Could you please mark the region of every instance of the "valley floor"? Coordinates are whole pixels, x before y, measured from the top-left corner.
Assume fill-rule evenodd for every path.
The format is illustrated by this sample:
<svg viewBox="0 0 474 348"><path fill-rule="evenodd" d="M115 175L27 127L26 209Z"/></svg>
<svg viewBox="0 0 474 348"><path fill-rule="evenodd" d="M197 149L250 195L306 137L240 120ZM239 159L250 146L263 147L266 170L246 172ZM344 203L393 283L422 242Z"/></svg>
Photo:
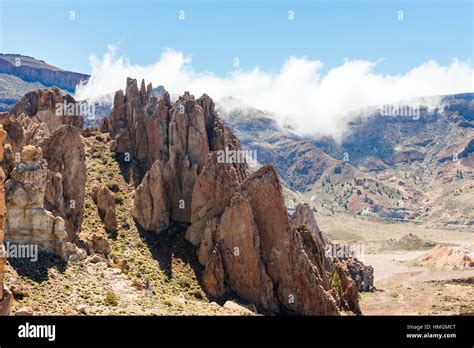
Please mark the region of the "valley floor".
<svg viewBox="0 0 474 348"><path fill-rule="evenodd" d="M411 223L392 223L372 221L365 219L346 216L322 216L317 217L320 228L332 241L355 243L364 246L363 263L374 266L375 292L361 293L361 310L366 315L474 315L474 268L459 270L438 269L422 266L414 260L427 253L429 249L424 243L430 242L447 244L460 247L474 255L474 229L452 229L434 228L423 225ZM409 234L419 237L411 239L412 243L402 243L397 241Z"/></svg>

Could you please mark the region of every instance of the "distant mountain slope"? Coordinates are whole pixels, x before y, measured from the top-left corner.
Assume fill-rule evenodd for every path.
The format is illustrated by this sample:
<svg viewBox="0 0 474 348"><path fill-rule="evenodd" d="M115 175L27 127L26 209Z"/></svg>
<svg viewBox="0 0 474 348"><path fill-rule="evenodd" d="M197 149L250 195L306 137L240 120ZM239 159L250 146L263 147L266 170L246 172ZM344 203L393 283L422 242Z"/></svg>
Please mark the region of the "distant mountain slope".
<svg viewBox="0 0 474 348"><path fill-rule="evenodd" d="M88 79L88 75L63 70L31 57L15 54L0 54L0 112L7 111L24 95L29 92L48 87L56 87L66 92L73 92L77 84Z"/></svg>
<svg viewBox="0 0 474 348"><path fill-rule="evenodd" d="M72 92L75 90L76 85L83 81L85 82L89 77L88 75L74 72L66 71L48 64L43 61L35 59L31 57L14 54L0 54L0 73L10 74L18 77L27 82L37 82L47 86L53 86Z"/></svg>
<svg viewBox="0 0 474 348"><path fill-rule="evenodd" d="M0 74L0 112L6 111L10 110L13 106L22 96L31 91L46 87L40 83L36 82L27 82L13 75L5 74Z"/></svg>
<svg viewBox="0 0 474 348"><path fill-rule="evenodd" d="M443 107L433 112L426 112L418 119L407 117L388 117L376 113L363 115L350 124L351 132L339 143L329 138L302 138L279 126L270 115L262 111L246 107L228 108L225 101L219 111L247 148L257 151L257 159L261 164L274 163L288 188L294 191L299 200L308 203L315 209L331 212L337 211L371 215L381 218L396 219L420 219L431 222L455 225L474 225L474 127L474 94L468 93L443 97Z"/></svg>

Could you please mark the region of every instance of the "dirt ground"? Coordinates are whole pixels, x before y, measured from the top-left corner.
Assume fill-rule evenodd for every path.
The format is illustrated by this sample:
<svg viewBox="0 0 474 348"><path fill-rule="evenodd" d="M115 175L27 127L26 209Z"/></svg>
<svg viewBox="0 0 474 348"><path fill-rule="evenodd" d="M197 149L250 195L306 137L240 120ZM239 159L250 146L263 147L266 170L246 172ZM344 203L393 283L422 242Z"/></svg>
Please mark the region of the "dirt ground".
<svg viewBox="0 0 474 348"><path fill-rule="evenodd" d="M474 267L450 270L427 267L419 264L416 260L421 256L425 254L430 250L413 250L416 246L406 246L400 242L400 250L386 250L387 244L396 249L396 241L411 233L424 241L447 244L457 247L461 247L468 252L471 258L474 254L474 231L467 229L450 229L436 228L410 223L391 223L370 221L346 216L318 216L318 223L328 238L340 242L357 242L364 246L366 251L363 255L363 263L374 267L375 291L361 294L361 308L364 315L474 315Z"/></svg>

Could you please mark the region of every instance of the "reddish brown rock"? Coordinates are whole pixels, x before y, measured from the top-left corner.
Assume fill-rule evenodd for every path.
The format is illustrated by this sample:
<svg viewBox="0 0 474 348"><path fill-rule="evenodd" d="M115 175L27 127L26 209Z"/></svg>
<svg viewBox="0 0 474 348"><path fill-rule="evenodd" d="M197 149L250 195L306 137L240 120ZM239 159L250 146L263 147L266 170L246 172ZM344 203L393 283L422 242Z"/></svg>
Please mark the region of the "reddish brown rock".
<svg viewBox="0 0 474 348"><path fill-rule="evenodd" d="M110 119L110 135L113 140L112 149L123 156L127 162L133 163L134 175L136 175L135 181L138 185L146 172L157 159L166 162L168 155L168 142L169 110L171 107L169 95L165 90L162 96L157 97L153 95L151 83L146 90L143 80L141 90L138 89L136 80L128 78L126 86L125 94L120 90L115 94L114 103Z"/></svg>
<svg viewBox="0 0 474 348"><path fill-rule="evenodd" d="M226 283L230 289L234 291L247 301L254 304L261 312L268 313L274 313L278 311L278 303L273 290L273 285L266 271L260 256L261 252L260 245L260 239L257 228L255 224L252 210L247 201L237 192L232 198L229 204L222 215L216 234L215 239L216 246L219 250L225 271Z"/></svg>
<svg viewBox="0 0 474 348"><path fill-rule="evenodd" d="M239 178L235 169L231 164L221 164L217 162L217 153L214 152L209 155L201 173L196 181L193 191L191 211L191 225L187 231L186 237L193 245L199 245L203 234L206 223L211 219L221 214L227 205L231 196L236 190L239 183Z"/></svg>
<svg viewBox="0 0 474 348"><path fill-rule="evenodd" d="M95 234L93 234L86 242L88 249L88 250L91 254L93 253L98 254L106 258L110 257L110 247L107 239L99 235Z"/></svg>
<svg viewBox="0 0 474 348"><path fill-rule="evenodd" d="M262 261L276 289L277 296L281 304L288 309L304 315L334 315L339 313L333 298L328 290L324 288L324 283L325 272L321 273L322 266L313 264L305 251L301 235L289 219L284 202L281 185L275 169L270 165L264 166L243 182L241 190L243 194L248 200L253 212L260 237Z"/></svg>
<svg viewBox="0 0 474 348"><path fill-rule="evenodd" d="M14 153L21 151L21 147L23 146L24 142L24 130L22 126L18 120L9 113L0 113L0 124L2 124L4 130L7 132L8 136L5 140L5 144L10 144L11 148Z"/></svg>
<svg viewBox="0 0 474 348"><path fill-rule="evenodd" d="M209 256L208 262L205 269L203 273L202 280L205 287L207 291L211 296L215 297L219 297L224 295L226 291L224 283L224 269L222 263L222 259L218 249L214 249Z"/></svg>
<svg viewBox="0 0 474 348"><path fill-rule="evenodd" d="M146 230L160 232L175 223L191 223L185 237L197 247L198 260L204 267L202 281L210 296L219 297L231 292L252 303L262 312L270 314L285 312L312 315L338 315L340 309L356 310L355 306L343 307L339 295L333 291L325 262L323 239L311 211L301 206L291 220L284 203L281 185L273 166L266 165L249 177L247 163L239 161L222 162L222 152L242 150L240 142L218 117L211 99L206 94L197 100L187 92L171 107L168 96L154 98L150 85L145 91L144 82L139 90L135 80L128 79L125 96L121 91L116 93L111 122L112 148L119 154L131 156L131 166L138 172L143 171L143 178L136 190L133 213L136 222Z"/></svg>
<svg viewBox="0 0 474 348"><path fill-rule="evenodd" d="M331 285L333 290L334 296L338 304L338 307L344 310L352 312L356 314L361 314L359 303L359 295L356 284L349 275L349 272L345 263L336 260L334 271L332 275L331 281Z"/></svg>

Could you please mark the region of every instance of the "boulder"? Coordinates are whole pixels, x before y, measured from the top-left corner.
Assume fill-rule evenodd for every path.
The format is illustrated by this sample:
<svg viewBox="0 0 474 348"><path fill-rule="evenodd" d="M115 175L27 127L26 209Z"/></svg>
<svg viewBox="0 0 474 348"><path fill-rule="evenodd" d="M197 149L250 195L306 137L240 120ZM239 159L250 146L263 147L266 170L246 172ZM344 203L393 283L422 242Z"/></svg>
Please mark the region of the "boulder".
<svg viewBox="0 0 474 348"><path fill-rule="evenodd" d="M93 199L96 204L98 209L99 215L104 224L104 227L107 232L112 233L117 231L116 205L115 200L115 194L110 190L106 187L101 187L97 186L93 188Z"/></svg>

